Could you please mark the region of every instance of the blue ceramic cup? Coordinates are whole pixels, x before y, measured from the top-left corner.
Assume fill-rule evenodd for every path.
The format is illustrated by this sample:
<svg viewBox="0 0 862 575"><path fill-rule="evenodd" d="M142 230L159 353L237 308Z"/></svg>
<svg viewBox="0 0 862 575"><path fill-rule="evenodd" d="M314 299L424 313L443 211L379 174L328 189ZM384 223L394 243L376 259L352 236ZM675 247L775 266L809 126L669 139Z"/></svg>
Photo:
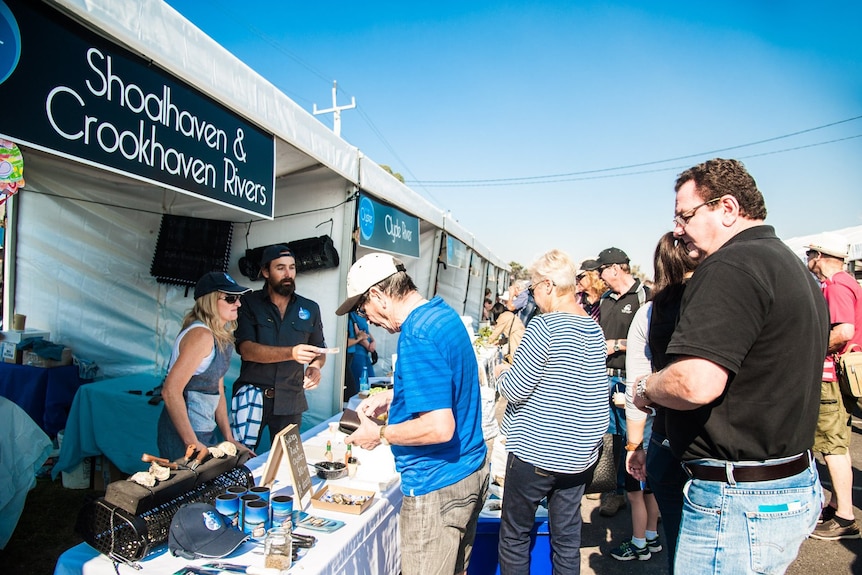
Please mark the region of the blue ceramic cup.
<svg viewBox="0 0 862 575"><path fill-rule="evenodd" d="M224 493L217 496L215 500L215 507L218 512L225 517L226 522L231 525L238 528L239 524L238 519L239 513L240 499L236 494L230 493Z"/></svg>
<svg viewBox="0 0 862 575"><path fill-rule="evenodd" d="M270 498L270 488L262 486L255 486L248 489L248 494L254 494L259 496L261 500L268 502Z"/></svg>
<svg viewBox="0 0 862 575"><path fill-rule="evenodd" d="M271 525L269 514L269 506L267 502L259 499L245 502L245 508L243 516L243 532L256 539L262 539Z"/></svg>
<svg viewBox="0 0 862 575"><path fill-rule="evenodd" d="M239 497L239 507L238 528L242 530L244 523L243 524L246 505L248 502L261 500L258 496L254 494L248 494L248 493Z"/></svg>
<svg viewBox="0 0 862 575"><path fill-rule="evenodd" d="M232 485L225 490L226 493L232 493L237 495L237 497L240 497L248 492L247 486L237 485Z"/></svg>
<svg viewBox="0 0 862 575"><path fill-rule="evenodd" d="M293 509L293 500L291 496L287 495L276 495L271 497L270 505L271 509L272 523L272 528L281 527L286 523L290 526L291 520L291 516Z"/></svg>

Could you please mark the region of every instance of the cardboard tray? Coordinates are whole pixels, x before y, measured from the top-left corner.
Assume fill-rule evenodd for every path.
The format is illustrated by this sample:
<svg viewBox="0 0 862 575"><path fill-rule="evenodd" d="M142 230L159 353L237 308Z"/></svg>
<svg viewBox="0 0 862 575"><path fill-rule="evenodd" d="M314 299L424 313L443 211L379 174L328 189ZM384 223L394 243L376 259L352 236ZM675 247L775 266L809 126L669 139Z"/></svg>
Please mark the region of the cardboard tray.
<svg viewBox="0 0 862 575"><path fill-rule="evenodd" d="M374 501L375 492L366 490L352 489L347 487L331 485L326 483L311 497L311 503L314 508L358 515L371 506ZM361 505L338 504L320 500L327 491L334 493L339 493L347 495L368 496L369 498L366 502Z"/></svg>

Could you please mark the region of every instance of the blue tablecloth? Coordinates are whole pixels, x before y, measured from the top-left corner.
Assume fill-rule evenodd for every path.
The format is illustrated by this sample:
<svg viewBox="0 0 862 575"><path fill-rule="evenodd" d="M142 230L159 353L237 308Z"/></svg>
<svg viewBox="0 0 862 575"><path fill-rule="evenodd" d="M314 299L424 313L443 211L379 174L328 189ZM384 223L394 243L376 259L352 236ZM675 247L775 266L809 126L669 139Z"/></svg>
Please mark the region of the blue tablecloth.
<svg viewBox="0 0 862 575"><path fill-rule="evenodd" d="M157 443L157 420L165 404L149 405L150 396L144 395L162 382L161 378L151 374L136 374L93 382L80 387L71 406L57 463L53 466L52 475L55 479L61 471L72 471L84 458L105 454L123 473L130 474L148 469L149 464L141 461L142 453L158 454ZM141 392L140 396L128 392L133 390Z"/></svg>
<svg viewBox="0 0 862 575"><path fill-rule="evenodd" d="M3 487L0 491L0 549L4 549L14 531L24 507L27 493L36 484L35 473L48 457L53 444L46 435L21 408L6 398L0 397L0 462L0 483Z"/></svg>
<svg viewBox="0 0 862 575"><path fill-rule="evenodd" d="M81 385L78 375L78 369L75 365L47 368L5 363L0 363L0 395L9 399L21 407L49 437L53 437L66 426L67 417L77 390Z"/></svg>

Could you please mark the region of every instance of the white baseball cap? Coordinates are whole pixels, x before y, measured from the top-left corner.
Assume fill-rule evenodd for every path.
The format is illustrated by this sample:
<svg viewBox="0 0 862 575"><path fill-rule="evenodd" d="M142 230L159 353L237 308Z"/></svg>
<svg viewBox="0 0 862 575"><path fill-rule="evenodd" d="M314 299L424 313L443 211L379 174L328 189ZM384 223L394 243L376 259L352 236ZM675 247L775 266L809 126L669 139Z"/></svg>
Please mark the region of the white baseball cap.
<svg viewBox="0 0 862 575"><path fill-rule="evenodd" d="M373 286L395 274L406 269L402 263L391 255L382 253L372 253L364 256L354 263L349 270L347 278L347 298L336 310L336 315L343 315L353 310L361 297L365 293Z"/></svg>

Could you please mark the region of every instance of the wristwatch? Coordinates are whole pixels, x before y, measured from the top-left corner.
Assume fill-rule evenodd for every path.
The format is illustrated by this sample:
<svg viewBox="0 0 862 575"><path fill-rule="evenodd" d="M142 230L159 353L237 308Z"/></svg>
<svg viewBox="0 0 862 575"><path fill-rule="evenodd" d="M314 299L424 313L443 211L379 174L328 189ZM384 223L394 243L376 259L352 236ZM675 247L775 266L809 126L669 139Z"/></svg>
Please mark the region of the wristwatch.
<svg viewBox="0 0 862 575"><path fill-rule="evenodd" d="M648 400L647 391L647 383L649 376L644 376L637 381L635 390L636 396L642 399Z"/></svg>
<svg viewBox="0 0 862 575"><path fill-rule="evenodd" d="M622 350L621 349L620 340L616 339L618 340L614 340L614 344L613 349L614 352L618 352Z"/></svg>
<svg viewBox="0 0 862 575"><path fill-rule="evenodd" d="M381 443L382 444L387 446L391 444L389 442L386 438L385 435L385 431L387 427L387 425L382 425L379 429L379 439Z"/></svg>
<svg viewBox="0 0 862 575"><path fill-rule="evenodd" d="M638 444L627 442L626 447L625 445L625 450L631 452L637 451L643 449L643 443L636 443Z"/></svg>

